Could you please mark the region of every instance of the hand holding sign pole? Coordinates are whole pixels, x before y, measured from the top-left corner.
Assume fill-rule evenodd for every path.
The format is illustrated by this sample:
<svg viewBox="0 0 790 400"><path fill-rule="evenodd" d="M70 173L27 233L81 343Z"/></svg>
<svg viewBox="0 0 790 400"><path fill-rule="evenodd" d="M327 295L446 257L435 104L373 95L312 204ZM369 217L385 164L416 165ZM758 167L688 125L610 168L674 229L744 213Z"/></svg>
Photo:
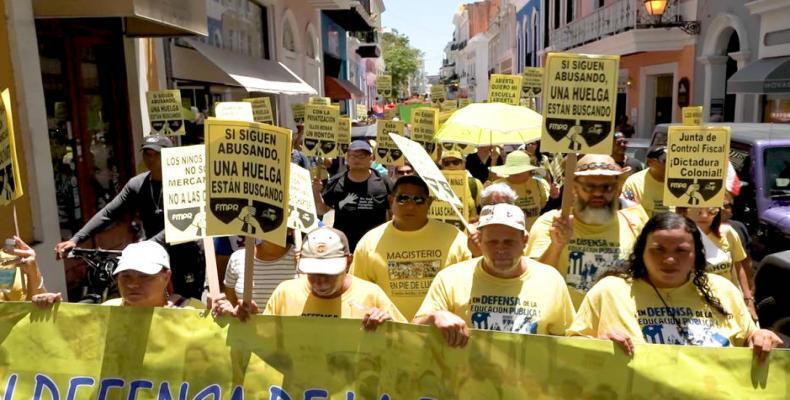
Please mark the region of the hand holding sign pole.
<svg viewBox="0 0 790 400"><path fill-rule="evenodd" d="M23 195L22 184L18 160L16 152L12 105L9 89L4 89L0 94L0 205L6 205L11 204L12 208L12 213L15 235L20 238L20 233L17 210L15 201ZM29 282L24 281L25 275L22 273L23 285L29 294L30 293Z"/></svg>

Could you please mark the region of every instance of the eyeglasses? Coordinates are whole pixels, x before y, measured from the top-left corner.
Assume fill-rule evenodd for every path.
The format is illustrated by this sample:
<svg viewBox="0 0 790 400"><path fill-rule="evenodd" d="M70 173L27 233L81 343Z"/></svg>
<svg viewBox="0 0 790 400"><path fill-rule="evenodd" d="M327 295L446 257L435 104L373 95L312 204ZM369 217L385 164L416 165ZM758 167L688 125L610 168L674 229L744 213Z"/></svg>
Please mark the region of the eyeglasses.
<svg viewBox="0 0 790 400"><path fill-rule="evenodd" d="M417 195L413 195L401 194L396 196L396 202L400 205L404 205L409 202L412 202L416 205L422 205L426 203L427 199L425 196Z"/></svg>
<svg viewBox="0 0 790 400"><path fill-rule="evenodd" d="M464 161L457 159L444 159L446 160L442 160L442 165L445 167L451 166L455 166L459 165Z"/></svg>
<svg viewBox="0 0 790 400"><path fill-rule="evenodd" d="M585 193L593 193L597 191L600 191L604 193L610 193L616 189L616 183L606 184L590 184L577 181L576 183L578 187L582 189Z"/></svg>

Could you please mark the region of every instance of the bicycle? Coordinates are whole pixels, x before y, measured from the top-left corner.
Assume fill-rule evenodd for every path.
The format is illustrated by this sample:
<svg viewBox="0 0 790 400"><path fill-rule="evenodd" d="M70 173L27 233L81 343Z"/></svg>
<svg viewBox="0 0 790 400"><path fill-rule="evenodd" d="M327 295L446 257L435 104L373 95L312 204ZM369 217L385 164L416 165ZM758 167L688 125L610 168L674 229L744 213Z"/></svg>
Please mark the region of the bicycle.
<svg viewBox="0 0 790 400"><path fill-rule="evenodd" d="M88 269L85 282L82 289L82 294L78 303L86 303L99 304L104 302L112 295L118 295L117 287L113 277L113 273L118 265L118 259L122 252L118 250L90 249L74 247L68 254L68 258L80 258L88 265Z"/></svg>

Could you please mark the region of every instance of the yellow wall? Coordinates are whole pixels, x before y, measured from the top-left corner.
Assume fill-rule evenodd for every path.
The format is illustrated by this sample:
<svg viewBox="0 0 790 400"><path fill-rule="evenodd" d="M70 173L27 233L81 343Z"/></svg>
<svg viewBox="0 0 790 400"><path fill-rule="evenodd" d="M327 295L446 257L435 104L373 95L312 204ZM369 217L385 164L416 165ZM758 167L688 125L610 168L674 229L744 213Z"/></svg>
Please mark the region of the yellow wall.
<svg viewBox="0 0 790 400"><path fill-rule="evenodd" d="M16 86L14 82L14 76L10 58L9 35L6 13L6 0L0 0L0 90L10 87L12 104L14 115L14 127L16 142L16 149L20 166L24 195L16 201L16 204L20 233L24 240L31 244L33 237L33 231L31 210L29 196L28 174L26 168L27 164L22 144L25 139L19 121L19 114L15 107L17 103L16 96ZM14 235L14 227L12 207L8 206L0 206L0 240Z"/></svg>

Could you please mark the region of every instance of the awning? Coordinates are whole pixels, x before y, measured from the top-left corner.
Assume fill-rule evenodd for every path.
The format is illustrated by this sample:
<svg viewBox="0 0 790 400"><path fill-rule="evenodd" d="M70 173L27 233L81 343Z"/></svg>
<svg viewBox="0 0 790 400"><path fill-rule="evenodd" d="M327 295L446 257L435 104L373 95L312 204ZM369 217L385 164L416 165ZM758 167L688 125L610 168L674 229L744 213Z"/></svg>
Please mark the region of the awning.
<svg viewBox="0 0 790 400"><path fill-rule="evenodd" d="M361 4L357 3L348 9L336 10L323 10L323 13L348 32L367 31L371 31L375 26L374 22L368 17L368 13Z"/></svg>
<svg viewBox="0 0 790 400"><path fill-rule="evenodd" d="M281 63L275 61L243 55L217 48L194 39L185 39L188 43L213 64L226 74L235 82L249 92L260 92L278 94L299 95L304 94L317 96L318 92L305 82ZM174 78L191 79L184 75L189 74L189 69L182 69L177 73L174 68Z"/></svg>
<svg viewBox="0 0 790 400"><path fill-rule="evenodd" d="M761 59L751 63L734 74L727 82L727 91L729 94L738 93L755 93L759 94L778 93L790 93L790 57L778 57Z"/></svg>
<svg viewBox="0 0 790 400"><path fill-rule="evenodd" d="M325 76L324 85L325 96L329 97L333 100L338 100L364 97L364 93L351 82L329 76Z"/></svg>
<svg viewBox="0 0 790 400"><path fill-rule="evenodd" d="M208 34L207 24L206 1L183 0L33 0L33 10L35 18L125 18L125 35L130 36L142 36L146 37L200 35L204 36Z"/></svg>

